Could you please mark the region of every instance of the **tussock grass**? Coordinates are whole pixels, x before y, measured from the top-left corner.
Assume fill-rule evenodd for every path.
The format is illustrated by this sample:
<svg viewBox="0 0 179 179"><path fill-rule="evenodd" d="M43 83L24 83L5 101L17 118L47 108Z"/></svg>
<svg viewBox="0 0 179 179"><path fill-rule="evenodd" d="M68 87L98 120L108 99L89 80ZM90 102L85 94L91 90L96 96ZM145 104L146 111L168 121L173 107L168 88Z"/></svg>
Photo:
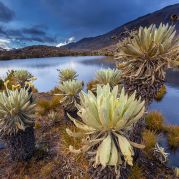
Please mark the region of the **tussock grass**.
<svg viewBox="0 0 179 179"><path fill-rule="evenodd" d="M147 129L145 129L142 133L143 142L145 146L144 151L148 154L150 154L151 150L154 148L157 141L157 137L155 132L153 131L151 131Z"/></svg>
<svg viewBox="0 0 179 179"><path fill-rule="evenodd" d="M145 119L146 123L148 129L153 130L157 132L158 132L162 131L163 127L164 117L161 113L157 111L152 111L154 112L150 112L146 115Z"/></svg>
<svg viewBox="0 0 179 179"><path fill-rule="evenodd" d="M161 101L166 93L167 91L166 87L164 84L157 93L155 97L156 102L157 101Z"/></svg>
<svg viewBox="0 0 179 179"><path fill-rule="evenodd" d="M143 174L144 176L142 168L140 167L136 164L132 167L132 168L130 173L128 177L128 179L143 179Z"/></svg>
<svg viewBox="0 0 179 179"><path fill-rule="evenodd" d="M179 147L179 126L173 125L169 125L171 126L166 126L165 129L166 134L167 132L167 137L168 143L170 147L175 149Z"/></svg>
<svg viewBox="0 0 179 179"><path fill-rule="evenodd" d="M55 110L55 108L57 108L60 102L60 97L58 96L53 96L50 100L46 99L40 99L37 103L37 113L41 115L45 115L45 114L49 113L50 110Z"/></svg>

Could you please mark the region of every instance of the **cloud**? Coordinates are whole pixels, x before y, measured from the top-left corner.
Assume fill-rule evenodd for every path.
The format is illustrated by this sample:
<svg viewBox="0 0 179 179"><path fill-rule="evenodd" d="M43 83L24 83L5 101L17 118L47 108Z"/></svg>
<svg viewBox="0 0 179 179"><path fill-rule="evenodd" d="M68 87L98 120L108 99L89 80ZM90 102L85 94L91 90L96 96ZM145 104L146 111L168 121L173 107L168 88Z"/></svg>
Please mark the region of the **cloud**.
<svg viewBox="0 0 179 179"><path fill-rule="evenodd" d="M51 44L57 43L57 40L55 36L49 34L45 31L40 28L40 26L33 26L28 28L14 29L10 29L6 27L2 26L0 26L0 38L5 38L11 40L11 42L18 44L23 46L29 43L49 44Z"/></svg>
<svg viewBox="0 0 179 179"><path fill-rule="evenodd" d="M11 48L9 47L10 41L11 40L5 39L0 39L0 48L7 49Z"/></svg>
<svg viewBox="0 0 179 179"><path fill-rule="evenodd" d="M70 43L75 42L75 37L71 37L64 42L60 42L60 43L56 45L56 47L60 47L66 45Z"/></svg>
<svg viewBox="0 0 179 179"><path fill-rule="evenodd" d="M151 0L124 0L126 1L118 0L61 0L57 0L52 2L48 0L41 0L43 6L47 9L49 16L53 16L56 22L60 22L61 30L69 31L78 38L84 36L82 37L89 36L94 36L102 34L111 30L125 23L138 17L154 11L159 9L163 7L162 5L163 1L161 0L149 1ZM165 4L166 5L177 3L178 0L167 0Z"/></svg>
<svg viewBox="0 0 179 179"><path fill-rule="evenodd" d="M37 27L33 26L35 27L27 28L22 29L22 31L24 34L35 35L46 35L46 32L45 32Z"/></svg>
<svg viewBox="0 0 179 179"><path fill-rule="evenodd" d="M13 11L6 6L1 2L0 3L0 21L3 22L8 22L12 20L13 19L15 15L14 11Z"/></svg>

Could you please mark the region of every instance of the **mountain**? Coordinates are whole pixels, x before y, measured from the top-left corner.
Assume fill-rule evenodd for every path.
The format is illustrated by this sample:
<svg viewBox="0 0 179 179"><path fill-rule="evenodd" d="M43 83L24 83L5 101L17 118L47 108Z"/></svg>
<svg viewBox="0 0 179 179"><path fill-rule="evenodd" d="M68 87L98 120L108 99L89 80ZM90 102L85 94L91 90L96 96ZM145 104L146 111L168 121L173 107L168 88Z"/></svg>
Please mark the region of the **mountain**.
<svg viewBox="0 0 179 179"><path fill-rule="evenodd" d="M159 25L161 22L166 23L172 23L171 18L172 15L177 15L179 18L179 3L177 4L171 5L164 8L155 12L154 12L138 18L119 27L105 34L95 37L93 37L85 38L75 43L71 43L65 46L65 48L73 50L84 50L82 51L91 50L98 50L100 49L109 50L109 48L113 48L113 47L124 35L124 31L125 33L126 29L131 30L138 28L141 26L148 26L153 23ZM179 30L179 21L177 21L176 25L177 33Z"/></svg>
<svg viewBox="0 0 179 179"><path fill-rule="evenodd" d="M60 48L52 46L38 45L34 45L36 46L30 46L18 49L12 49L8 51L6 50L0 50L0 60L20 59L30 58L34 58L51 57L68 56L86 55L87 55L86 52L74 51L60 47Z"/></svg>

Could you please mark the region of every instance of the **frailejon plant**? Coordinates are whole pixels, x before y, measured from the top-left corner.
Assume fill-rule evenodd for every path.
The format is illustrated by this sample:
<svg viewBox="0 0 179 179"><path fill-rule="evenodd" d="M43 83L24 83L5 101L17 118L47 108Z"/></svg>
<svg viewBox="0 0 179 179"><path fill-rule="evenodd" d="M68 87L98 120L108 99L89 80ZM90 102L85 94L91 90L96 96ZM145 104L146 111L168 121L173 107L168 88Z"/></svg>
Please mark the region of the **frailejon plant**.
<svg viewBox="0 0 179 179"><path fill-rule="evenodd" d="M26 160L32 157L33 154L35 150L35 145L34 128L33 130L34 122L34 113L35 113L34 109L35 105L30 102L31 94L29 94L27 89L23 88L14 90L14 91L10 90L7 88L7 84L5 82L6 90L0 93L0 135L7 145L10 152L10 154L13 160Z"/></svg>
<svg viewBox="0 0 179 179"><path fill-rule="evenodd" d="M28 82L31 82L37 78L32 77L34 76L26 70L15 70L13 74L13 76L17 84L19 84L23 87L25 87L26 84L28 84Z"/></svg>
<svg viewBox="0 0 179 179"><path fill-rule="evenodd" d="M146 97L153 98L158 90L163 84L165 77L165 72L167 68L170 64L176 54L178 50L178 44L179 40L176 36L175 26L170 26L167 24L165 25L161 23L157 29L156 25L152 25L148 27L140 27L137 32L122 40L118 45L118 49L116 53L116 57L119 61L119 62L123 64L121 68L124 81L127 88L131 91L137 90L140 95L145 98Z"/></svg>
<svg viewBox="0 0 179 179"><path fill-rule="evenodd" d="M94 92L96 91L97 85L103 86L109 84L111 88L111 89L115 86L120 84L121 82L121 71L117 69L103 69L96 72L96 78L92 84L94 85L92 85L90 90Z"/></svg>
<svg viewBox="0 0 179 179"><path fill-rule="evenodd" d="M73 118L69 114L69 117L80 131L75 133L69 129L65 129L69 135L73 137L77 137L86 136L83 141L83 146L79 149L74 149L72 145L69 147L71 151L77 153L84 152L91 156L94 161L94 168L101 164L103 169L107 166L114 166L117 172L121 171L117 170L122 164L126 163L131 166L133 165L133 160L134 152L133 147L141 148L145 147L143 145L135 143L129 140L128 136L128 132L132 130L134 125L141 119L144 114L145 108L145 102L140 100L135 100L135 92L130 96L126 95L124 89L119 93L117 85L111 91L109 84L102 87L97 85L97 97L89 90L87 94L83 92L80 93L80 105L77 105L79 111L78 114L82 121L82 122Z"/></svg>
<svg viewBox="0 0 179 179"><path fill-rule="evenodd" d="M59 85L60 94L56 94L59 95L63 98L60 99L60 102L63 106L66 111L72 112L76 111L76 105L79 101L79 94L81 91L83 87L82 83L81 81L73 80L68 80L70 81L66 81Z"/></svg>
<svg viewBox="0 0 179 179"><path fill-rule="evenodd" d="M66 69L57 70L59 71L59 77L60 83L70 80L77 80L77 78L78 76L76 71L70 68L66 68Z"/></svg>

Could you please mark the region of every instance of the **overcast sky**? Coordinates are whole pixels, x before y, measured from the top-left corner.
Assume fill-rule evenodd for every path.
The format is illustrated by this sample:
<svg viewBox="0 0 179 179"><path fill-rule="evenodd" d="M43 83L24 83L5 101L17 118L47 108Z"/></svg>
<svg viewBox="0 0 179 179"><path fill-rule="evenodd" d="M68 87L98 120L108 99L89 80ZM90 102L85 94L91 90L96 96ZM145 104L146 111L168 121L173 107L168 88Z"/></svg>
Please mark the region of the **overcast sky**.
<svg viewBox="0 0 179 179"><path fill-rule="evenodd" d="M146 14L160 9L168 5L179 3L179 0L0 0L0 47L18 47L36 44L59 45L83 38L84 37L96 36L107 32L129 21Z"/></svg>

